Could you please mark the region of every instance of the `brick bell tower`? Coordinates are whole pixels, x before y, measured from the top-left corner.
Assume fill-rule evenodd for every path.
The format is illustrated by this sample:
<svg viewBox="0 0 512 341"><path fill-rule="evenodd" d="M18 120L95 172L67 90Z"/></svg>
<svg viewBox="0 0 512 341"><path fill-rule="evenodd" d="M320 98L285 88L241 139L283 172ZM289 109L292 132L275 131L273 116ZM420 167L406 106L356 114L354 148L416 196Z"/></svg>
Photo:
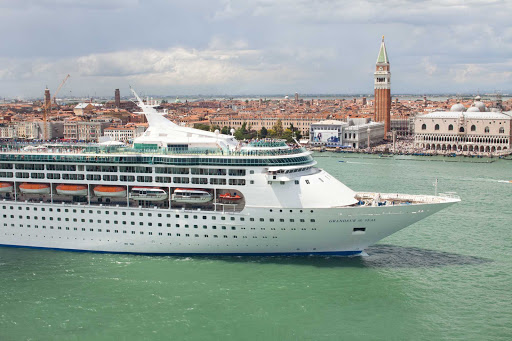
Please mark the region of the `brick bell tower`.
<svg viewBox="0 0 512 341"><path fill-rule="evenodd" d="M375 122L384 122L385 126L385 138L390 131L390 117L391 105L390 82L390 65L384 41L384 36L383 36L376 64L376 70L374 74L374 91L375 101L374 105L375 111Z"/></svg>

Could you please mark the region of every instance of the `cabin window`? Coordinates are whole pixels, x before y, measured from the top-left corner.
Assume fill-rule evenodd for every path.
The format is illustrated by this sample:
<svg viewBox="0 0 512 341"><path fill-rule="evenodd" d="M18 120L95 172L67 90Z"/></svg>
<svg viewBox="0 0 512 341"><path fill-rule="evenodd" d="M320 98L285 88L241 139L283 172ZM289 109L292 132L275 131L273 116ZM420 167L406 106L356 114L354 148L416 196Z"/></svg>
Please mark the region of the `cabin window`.
<svg viewBox="0 0 512 341"><path fill-rule="evenodd" d="M229 175L232 176L245 176L246 174L246 170L244 169L229 169Z"/></svg>
<svg viewBox="0 0 512 341"><path fill-rule="evenodd" d="M241 185L245 185L246 183L245 179L229 179L229 185L234 185L236 186Z"/></svg>

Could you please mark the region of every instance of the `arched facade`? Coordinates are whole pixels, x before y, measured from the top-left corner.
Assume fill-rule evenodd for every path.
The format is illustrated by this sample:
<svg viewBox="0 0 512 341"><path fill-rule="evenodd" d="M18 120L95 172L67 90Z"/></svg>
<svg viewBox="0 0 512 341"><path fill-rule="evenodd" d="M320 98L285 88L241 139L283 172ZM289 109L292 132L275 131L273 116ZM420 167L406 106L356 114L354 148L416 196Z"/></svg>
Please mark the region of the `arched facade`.
<svg viewBox="0 0 512 341"><path fill-rule="evenodd" d="M478 112L473 110L468 112L464 111L458 112L435 112L415 117L415 142L414 146L419 149L442 151L453 151L471 153L496 153L510 150L512 137L512 112L507 113L493 112Z"/></svg>

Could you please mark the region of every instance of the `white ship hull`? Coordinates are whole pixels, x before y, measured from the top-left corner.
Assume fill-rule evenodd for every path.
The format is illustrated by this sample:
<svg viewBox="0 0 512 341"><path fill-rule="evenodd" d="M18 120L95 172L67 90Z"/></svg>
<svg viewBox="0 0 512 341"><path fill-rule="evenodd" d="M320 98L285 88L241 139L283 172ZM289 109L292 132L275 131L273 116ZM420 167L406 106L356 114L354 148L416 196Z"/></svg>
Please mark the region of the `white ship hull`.
<svg viewBox="0 0 512 341"><path fill-rule="evenodd" d="M368 246L458 201L448 199L441 203L388 206L315 209L287 209L282 211L266 208L247 208L247 212L235 213L108 207L19 203L4 201L0 204L1 212L4 216L1 241L1 245L103 252L152 254L238 254L242 255L285 254L337 254L344 255L359 254ZM59 209L61 221L49 220L54 214L48 208ZM23 215L19 215L18 206L24 207ZM250 217L257 218L250 222Z"/></svg>

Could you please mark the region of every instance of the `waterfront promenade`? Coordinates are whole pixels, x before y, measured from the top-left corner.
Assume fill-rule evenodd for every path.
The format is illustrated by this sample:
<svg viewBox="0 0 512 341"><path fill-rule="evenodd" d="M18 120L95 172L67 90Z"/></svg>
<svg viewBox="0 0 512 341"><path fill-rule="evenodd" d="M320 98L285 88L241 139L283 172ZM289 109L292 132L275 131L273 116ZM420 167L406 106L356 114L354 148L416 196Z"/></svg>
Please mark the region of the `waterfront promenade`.
<svg viewBox="0 0 512 341"><path fill-rule="evenodd" d="M424 148L420 148L414 147L414 141L411 137L410 139L401 139L396 141L394 145L392 141L389 141L374 147L363 149L357 149L349 147L347 148L327 148L315 147L310 149L314 151L326 151L348 153L358 153L386 155L388 154L393 155L407 155L430 156L448 156L481 157L491 158L495 157L506 158L512 158L511 155L512 151L509 150L497 152L478 152L446 150L428 150Z"/></svg>

